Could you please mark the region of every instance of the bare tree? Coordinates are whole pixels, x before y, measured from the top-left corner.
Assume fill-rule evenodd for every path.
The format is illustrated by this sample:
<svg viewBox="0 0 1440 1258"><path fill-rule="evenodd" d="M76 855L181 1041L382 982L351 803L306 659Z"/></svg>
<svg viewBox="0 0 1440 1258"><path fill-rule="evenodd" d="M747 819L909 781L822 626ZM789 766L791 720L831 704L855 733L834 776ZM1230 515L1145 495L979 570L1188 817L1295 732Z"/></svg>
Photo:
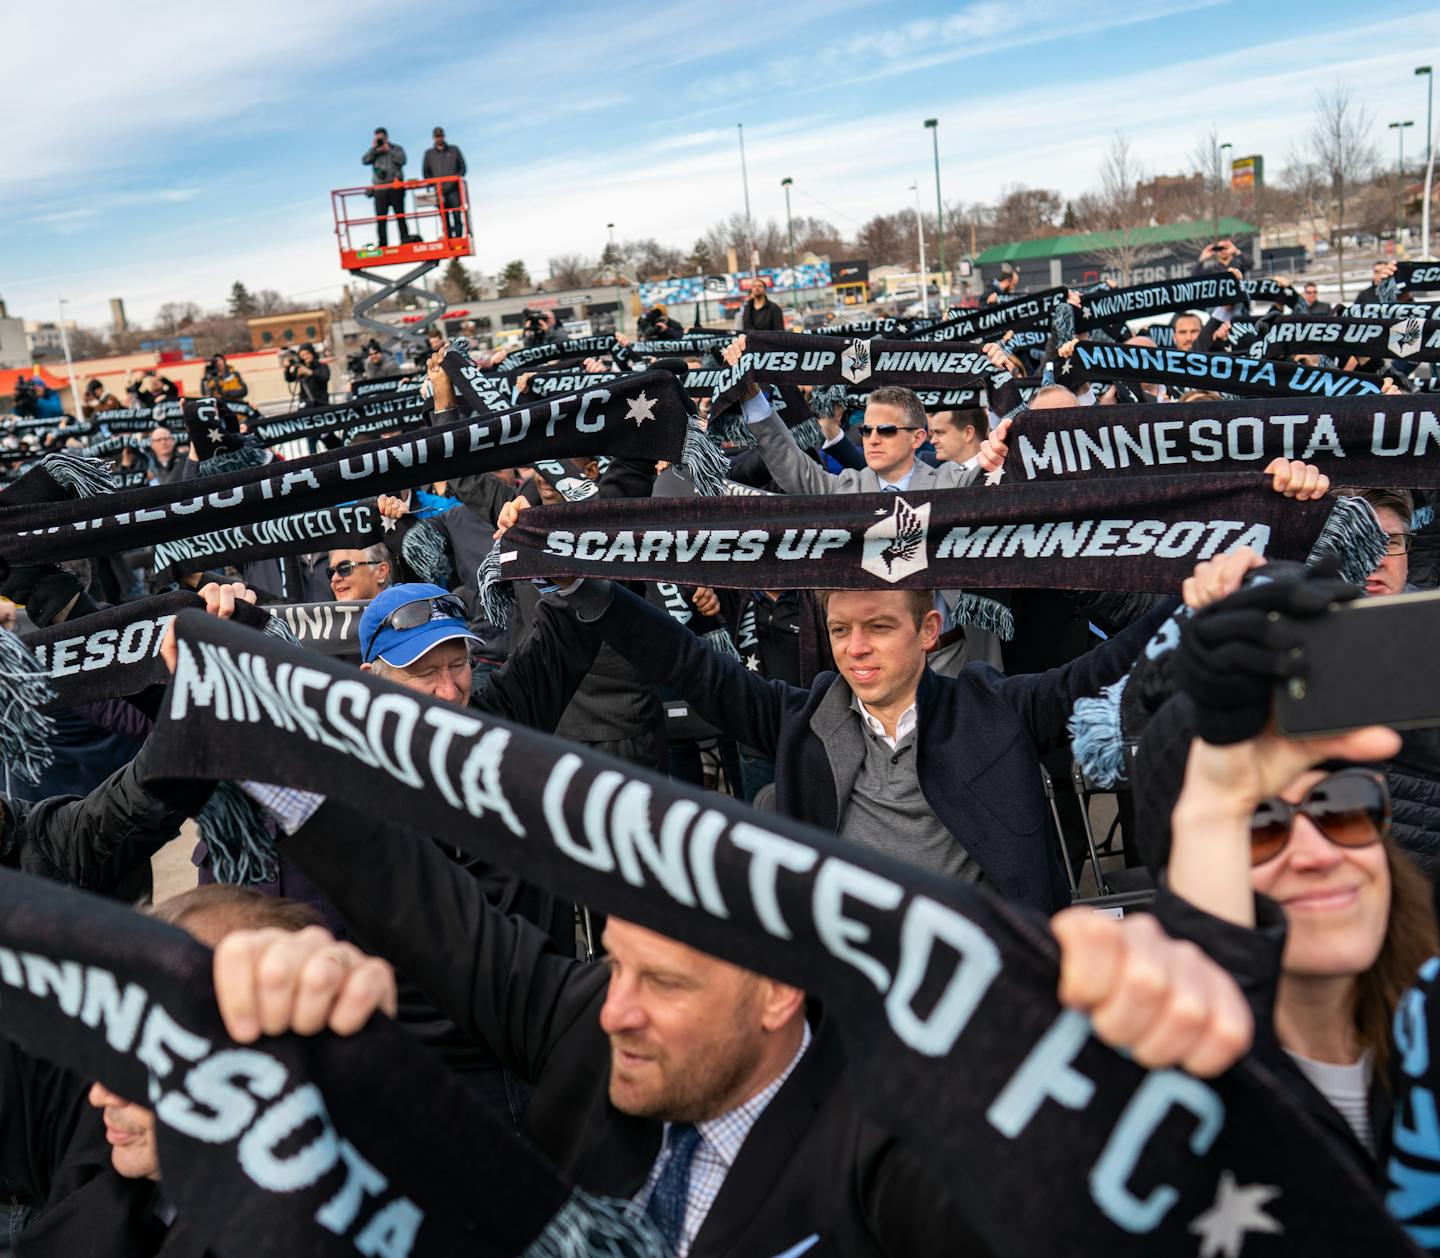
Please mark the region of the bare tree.
<svg viewBox="0 0 1440 1258"><path fill-rule="evenodd" d="M598 262L579 254L563 254L548 261L549 277L559 289L584 287L592 282L598 268Z"/></svg>
<svg viewBox="0 0 1440 1258"><path fill-rule="evenodd" d="M1317 92L1315 118L1310 133L1311 148L1321 173L1328 182L1335 205L1335 214L1330 220L1331 243L1337 254L1340 300L1345 300L1344 251L1347 191L1370 175L1375 163L1375 148L1368 138L1374 116L1357 102L1348 88L1337 85L1334 89Z"/></svg>
<svg viewBox="0 0 1440 1258"><path fill-rule="evenodd" d="M165 303L158 308L155 318L155 329L166 336L174 335L186 326L201 318L202 314L200 307L193 302L172 302Z"/></svg>
<svg viewBox="0 0 1440 1258"><path fill-rule="evenodd" d="M1003 241L1023 241L1054 234L1057 230L1064 206L1063 199L1057 191L1046 189L1031 189L1019 184L1002 189L1001 197L993 209L993 225L996 236Z"/></svg>
<svg viewBox="0 0 1440 1258"><path fill-rule="evenodd" d="M1220 234L1220 221L1231 209L1231 197L1229 173L1225 168L1217 129L1213 126L1200 137L1192 151L1190 161L1193 170L1200 176L1206 217L1217 240Z"/></svg>
<svg viewBox="0 0 1440 1258"><path fill-rule="evenodd" d="M1102 232L1106 242L1089 254L1103 268L1116 276L1122 285L1129 285L1136 267L1163 255L1163 250L1144 244L1141 230L1149 225L1148 209L1138 189L1145 176L1132 154L1129 142L1123 133L1116 132L1101 167L1101 184L1098 192L1081 197L1075 204L1076 216L1088 230Z"/></svg>

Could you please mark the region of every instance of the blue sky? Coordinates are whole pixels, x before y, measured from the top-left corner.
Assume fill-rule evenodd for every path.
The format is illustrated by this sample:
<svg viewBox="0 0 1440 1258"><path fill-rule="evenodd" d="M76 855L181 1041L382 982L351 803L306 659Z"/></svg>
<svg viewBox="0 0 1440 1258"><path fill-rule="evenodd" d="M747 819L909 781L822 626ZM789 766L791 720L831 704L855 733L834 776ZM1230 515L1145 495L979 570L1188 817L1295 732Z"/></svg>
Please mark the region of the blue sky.
<svg viewBox="0 0 1440 1258"><path fill-rule="evenodd" d="M145 320L166 299L221 305L233 279L302 299L333 299L345 279L336 262L328 190L368 182L359 160L377 123L408 149L412 176L437 121L466 154L479 234L475 265L491 273L518 256L538 275L558 253L599 254L610 220L623 239L650 235L686 248L713 222L742 208L735 123L744 122L754 216L783 218L782 176L795 179L794 212L824 216L849 233L869 215L909 204L916 177L929 206L935 195L926 117L938 116L945 198L989 201L1007 184L1054 187L1070 197L1093 185L1109 139L1123 129L1148 172L1177 173L1212 124L1239 153L1262 152L1272 172L1307 131L1317 89L1345 83L1375 113L1374 140L1393 163L1392 119L1416 119L1406 148L1421 148L1426 98L1414 65L1440 61L1440 13L1434 5L1373 0L1161 0L983 0L946 4L843 0L654 5L598 4L397 6L393 0L252 0L237 23L229 5L63 0L7 12L7 98L26 107L11 118L6 178L0 182L0 293L14 315L53 319L61 294L82 323L105 324L110 296L123 296L132 319Z"/></svg>

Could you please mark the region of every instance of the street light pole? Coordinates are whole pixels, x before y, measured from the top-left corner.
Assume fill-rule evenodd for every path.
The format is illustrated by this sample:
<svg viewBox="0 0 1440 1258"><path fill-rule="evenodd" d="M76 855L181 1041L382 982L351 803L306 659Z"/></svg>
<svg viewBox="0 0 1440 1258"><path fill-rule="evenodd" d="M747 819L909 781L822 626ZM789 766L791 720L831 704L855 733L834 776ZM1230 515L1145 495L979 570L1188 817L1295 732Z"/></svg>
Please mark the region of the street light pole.
<svg viewBox="0 0 1440 1258"><path fill-rule="evenodd" d="M1228 143L1223 143L1218 146L1217 153L1217 164L1216 177L1217 181L1216 200L1215 240L1220 239L1220 203L1223 196L1223 189L1225 185L1225 161L1224 154L1234 146ZM1259 254L1257 253L1256 258L1258 263Z"/></svg>
<svg viewBox="0 0 1440 1258"><path fill-rule="evenodd" d="M919 280L922 303L922 317L929 318L928 296L928 277L926 273L923 232L920 203L920 193L917 179L916 183L911 185L911 189L915 194L915 209L919 258Z"/></svg>
<svg viewBox="0 0 1440 1258"><path fill-rule="evenodd" d="M1433 77L1432 67L1427 65L1415 68L1415 75L1427 78L1426 168L1425 173L1422 212L1422 245L1424 257L1430 258L1431 204L1431 194L1434 160L1432 123L1433 87Z"/></svg>
<svg viewBox="0 0 1440 1258"><path fill-rule="evenodd" d="M78 420L83 419L83 400L77 388L72 358L65 326L65 313L66 300L61 296L58 300L60 314L59 327L71 396L71 401L76 413L74 417Z"/></svg>
<svg viewBox="0 0 1440 1258"><path fill-rule="evenodd" d="M746 161L743 133L743 123L738 123L739 144L742 167L742 180L744 191L744 197L747 239L750 256L749 267L752 280L758 273L758 255L755 248L753 226L748 188L748 171Z"/></svg>
<svg viewBox="0 0 1440 1258"><path fill-rule="evenodd" d="M938 153L938 119L925 119L924 126L932 132L935 173L937 216L937 229L938 263L942 285L945 285L945 237L943 219L943 204L941 196L940 169Z"/></svg>
<svg viewBox="0 0 1440 1258"><path fill-rule="evenodd" d="M791 286L790 290L792 311L796 306L796 264L790 190L794 180L786 176L781 182L785 192Z"/></svg>
<svg viewBox="0 0 1440 1258"><path fill-rule="evenodd" d="M1398 144L1396 190L1396 206L1397 212L1395 245L1398 252L1403 228L1403 140L1404 130L1414 125L1413 120L1391 122L1388 129L1397 130Z"/></svg>

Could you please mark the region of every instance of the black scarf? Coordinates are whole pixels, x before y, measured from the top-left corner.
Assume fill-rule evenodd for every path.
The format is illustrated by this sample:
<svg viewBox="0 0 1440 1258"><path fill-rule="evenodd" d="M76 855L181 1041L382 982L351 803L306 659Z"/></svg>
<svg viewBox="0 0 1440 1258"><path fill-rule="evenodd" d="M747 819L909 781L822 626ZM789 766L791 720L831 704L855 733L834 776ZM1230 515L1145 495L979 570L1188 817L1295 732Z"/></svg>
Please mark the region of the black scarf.
<svg viewBox="0 0 1440 1258"><path fill-rule="evenodd" d="M658 1244L638 1238L617 1204L570 1192L541 1156L488 1115L455 1077L390 1021L377 1016L356 1036L270 1037L244 1047L228 1039L212 993L212 952L177 928L143 917L124 906L26 875L0 870L0 988L5 1008L4 1033L23 1048L157 1109L156 1137L166 1198L178 1208L180 1222L222 1258L246 1258L280 1251L329 1258L385 1254L421 1258L599 1253L603 1237L615 1246L605 1253L661 1258Z"/></svg>
<svg viewBox="0 0 1440 1258"><path fill-rule="evenodd" d="M259 520L251 523L181 536L154 544L152 567L159 582L172 582L187 574L262 560L335 549L359 549L390 540L400 521L380 515L374 498Z"/></svg>
<svg viewBox="0 0 1440 1258"><path fill-rule="evenodd" d="M610 351L619 362L633 357L680 356L691 356L722 349L733 339L733 334L723 333L708 333L696 335L687 335L679 339L642 339L625 346L617 345Z"/></svg>
<svg viewBox="0 0 1440 1258"><path fill-rule="evenodd" d="M285 623L301 645L326 655L359 655L359 620L369 602L361 600L278 605L271 608L271 613Z"/></svg>
<svg viewBox="0 0 1440 1258"><path fill-rule="evenodd" d="M1240 282L1226 271L1115 289L1100 288L1084 295L1076 324L1078 332L1123 322L1130 318L1191 309L1243 303L1247 296Z"/></svg>
<svg viewBox="0 0 1440 1258"><path fill-rule="evenodd" d="M1376 377L1281 361L1224 353L1212 353L1079 341L1068 358L1063 358L1055 375L1056 382L1074 388L1084 381L1119 381L1159 383L1183 390L1212 390L1228 394L1285 397L1341 397L1349 395L1381 393L1381 383Z"/></svg>
<svg viewBox="0 0 1440 1258"><path fill-rule="evenodd" d="M577 391L616 381L626 374L621 372L588 373L578 368L535 373L527 384L526 393L532 397L543 398Z"/></svg>
<svg viewBox="0 0 1440 1258"><path fill-rule="evenodd" d="M1338 316L1389 321L1418 317L1424 319L1434 318L1440 310L1440 303L1413 302L1375 303L1352 303L1337 306L1333 313Z"/></svg>
<svg viewBox="0 0 1440 1258"><path fill-rule="evenodd" d="M821 999L845 1041L851 1085L881 1123L941 1168L986 1167L986 1174L947 1174L955 1201L992 1250L1025 1254L1088 1252L1123 1255L1220 1252L1218 1236L1279 1232L1287 1252L1396 1252L1404 1243L1358 1172L1332 1159L1304 1113L1252 1057L1211 1083L1169 1071L1150 1074L1092 1040L1085 1017L1057 1009L1055 947L1042 921L968 885L898 862L824 833L520 727L467 713L208 617L185 614L180 621L180 663L151 746L154 773L168 777L249 777L353 797L436 838L534 878L564 894L801 988ZM468 1203L489 1177L462 1162ZM1237 1187L1251 1195L1248 1213L1231 1197Z"/></svg>
<svg viewBox="0 0 1440 1258"><path fill-rule="evenodd" d="M1052 288L1036 293L952 314L942 321L927 328L912 331L901 340L983 342L998 339L998 334L1006 330L1043 324L1053 307L1065 301L1065 288Z"/></svg>
<svg viewBox="0 0 1440 1258"><path fill-rule="evenodd" d="M1362 359L1387 359L1426 361L1440 361L1440 319L1425 320L1419 316L1408 316L1389 323L1365 319L1319 315L1286 317L1271 324L1263 342L1266 355L1286 355L1294 353L1317 353L1339 357L1350 356Z"/></svg>
<svg viewBox="0 0 1440 1258"><path fill-rule="evenodd" d="M1419 291L1440 289L1440 263L1421 261L1401 261L1396 264L1395 280L1400 290Z"/></svg>
<svg viewBox="0 0 1440 1258"><path fill-rule="evenodd" d="M726 372L712 399L712 416L738 402L748 377L760 383L832 387L861 386L868 391L886 385L945 390L986 388L991 394L991 409L1004 417L1020 407L1009 372L997 371L976 345L955 343L933 348L902 340L851 340L806 334L750 332L746 334L746 348L738 363Z"/></svg>
<svg viewBox="0 0 1440 1258"><path fill-rule="evenodd" d="M1293 306L1299 298L1299 293L1291 286L1282 286L1273 278L1241 280L1240 287L1249 300Z"/></svg>
<svg viewBox="0 0 1440 1258"><path fill-rule="evenodd" d="M183 420L184 401L167 401L152 407L130 407L95 413L93 421L107 428L114 433L125 433L148 432L157 426L167 426L172 423ZM262 413L251 404L242 400L225 400L226 404L236 416L250 420L258 419Z"/></svg>
<svg viewBox="0 0 1440 1258"><path fill-rule="evenodd" d="M352 400L379 395L402 393L412 389L418 389L424 377L418 374L404 374L356 381L351 385L350 396Z"/></svg>
<svg viewBox="0 0 1440 1258"><path fill-rule="evenodd" d="M433 401L415 390L390 396L373 397L368 400L315 407L251 423L248 428L264 446L271 447L295 440L341 433L346 437L413 427L425 423L433 411Z"/></svg>
<svg viewBox="0 0 1440 1258"><path fill-rule="evenodd" d="M614 336L606 335L571 339L563 342L543 344L521 349L506 355L496 369L508 376L512 376L520 371L533 368L537 364L553 362L569 358L580 359L614 353L617 343Z"/></svg>
<svg viewBox="0 0 1440 1258"><path fill-rule="evenodd" d="M28 480L42 471L39 467L0 493L0 561L12 565L108 554L299 513L463 474L525 464L540 458L594 454L677 461L700 470L698 479L718 485L724 462L699 432L691 428L675 376L655 370L577 396L553 399L473 422L462 421L439 428L206 479L125 491L88 501L64 502L26 497Z"/></svg>
<svg viewBox="0 0 1440 1258"><path fill-rule="evenodd" d="M1245 544L1273 558L1304 559L1316 550L1342 544L1362 578L1383 553L1384 542L1368 506L1351 499L1304 504L1285 499L1253 477L1222 474L1082 481L1062 488L1041 484L1005 485L959 493L948 490L854 495L735 497L700 504L693 499L605 500L527 511L501 541L497 576L505 579L588 576L673 581L724 588L762 589L913 588L1046 588L1174 592L1199 560Z"/></svg>
<svg viewBox="0 0 1440 1258"><path fill-rule="evenodd" d="M1140 405L1075 408L1027 412L1012 428L1004 472L1017 480L1085 479L1122 476L1262 470L1274 457L1314 462L1338 483L1360 486L1440 487L1440 411L1407 395L1374 395L1361 400L1281 399L1244 402L1201 402L1168 406Z"/></svg>

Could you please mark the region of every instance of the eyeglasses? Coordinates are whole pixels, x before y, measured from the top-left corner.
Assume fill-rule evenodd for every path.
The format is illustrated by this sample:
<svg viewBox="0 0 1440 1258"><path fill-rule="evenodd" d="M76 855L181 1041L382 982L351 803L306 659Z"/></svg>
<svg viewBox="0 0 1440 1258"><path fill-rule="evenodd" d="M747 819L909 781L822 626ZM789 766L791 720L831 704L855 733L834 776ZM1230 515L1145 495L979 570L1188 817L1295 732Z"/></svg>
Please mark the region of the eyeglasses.
<svg viewBox="0 0 1440 1258"><path fill-rule="evenodd" d="M921 430L919 426L900 426L892 424L880 425L873 425L861 424L858 429L864 439L874 434L887 439L894 436L901 431L912 431Z"/></svg>
<svg viewBox="0 0 1440 1258"><path fill-rule="evenodd" d="M381 632L388 628L400 631L404 631L420 627L435 619L456 619L464 622L466 610L460 600L452 596L442 596L416 600L402 604L394 609L372 632L362 649L362 660L369 662L372 647Z"/></svg>
<svg viewBox="0 0 1440 1258"><path fill-rule="evenodd" d="M1329 841L1343 848L1361 848L1375 844L1389 834L1391 813L1390 793L1383 774L1369 769L1351 768L1331 773L1311 786L1297 805L1277 797L1261 801L1251 818L1251 866L1263 864L1277 857L1288 843L1296 815L1304 815Z"/></svg>
<svg viewBox="0 0 1440 1258"><path fill-rule="evenodd" d="M332 579L338 575L343 578L348 578L356 566L370 566L385 562L386 561L351 561L347 560L333 566L327 566L326 570L328 578Z"/></svg>
<svg viewBox="0 0 1440 1258"><path fill-rule="evenodd" d="M1386 555L1391 557L1403 555L1409 553L1411 549L1414 535L1410 532L1387 533L1387 542Z"/></svg>

